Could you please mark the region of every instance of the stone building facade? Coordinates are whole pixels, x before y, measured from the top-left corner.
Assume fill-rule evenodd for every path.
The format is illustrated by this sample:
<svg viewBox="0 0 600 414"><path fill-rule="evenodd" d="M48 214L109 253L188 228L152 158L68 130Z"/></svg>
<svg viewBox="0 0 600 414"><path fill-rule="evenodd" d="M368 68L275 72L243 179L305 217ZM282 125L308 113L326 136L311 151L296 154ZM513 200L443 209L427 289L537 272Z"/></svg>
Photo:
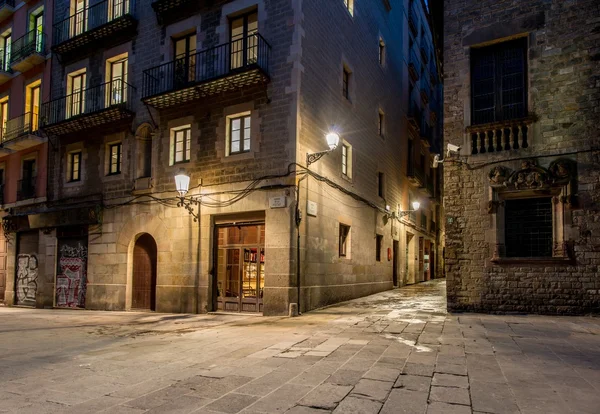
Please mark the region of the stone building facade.
<svg viewBox="0 0 600 414"><path fill-rule="evenodd" d="M199 2L145 1L81 3L62 0L55 7L55 59L52 66L52 99L43 105L43 129L54 146L49 156L48 202L23 223L16 223L12 234L35 230L44 236L39 258L55 266L43 275L46 284L37 306L117 310L141 309L194 313L220 310L285 315L294 303L303 311L441 275L443 268L434 264L437 236L437 182L428 162L441 134L433 125L442 118L432 100L440 101L441 89L431 41L425 6L423 2L336 0L325 6L318 0L246 0ZM414 10L415 48L424 64L423 85L411 90L428 118L422 126L409 116L409 78L409 10ZM338 132L339 146L307 166L307 154L327 150L326 133ZM189 191L181 197L177 192L174 177L182 172L190 179ZM421 209L414 215L402 214L412 201L421 201ZM407 170L415 155L420 170ZM413 145L408 156L409 123Z"/></svg>
<svg viewBox="0 0 600 414"><path fill-rule="evenodd" d="M444 135L447 143L462 147L458 154L453 154L444 161L444 205L446 217L446 268L449 310L460 311L560 313L570 314L600 311L600 136L598 107L600 97L599 30L600 4L596 1L526 1L514 2L445 0L444 32L445 114Z"/></svg>
<svg viewBox="0 0 600 414"><path fill-rule="evenodd" d="M0 218L10 215L25 221L28 213L42 206L46 201L48 142L40 130L40 104L50 96L50 68L51 56L49 47L52 41L53 1L21 1L15 0L0 3L0 208ZM7 238L0 234L0 303L4 301L7 291L9 302L29 306L37 305L36 296L43 282L40 276L51 265L38 258L39 247L45 236L34 230L20 234L20 240ZM16 228L4 230L9 233Z"/></svg>

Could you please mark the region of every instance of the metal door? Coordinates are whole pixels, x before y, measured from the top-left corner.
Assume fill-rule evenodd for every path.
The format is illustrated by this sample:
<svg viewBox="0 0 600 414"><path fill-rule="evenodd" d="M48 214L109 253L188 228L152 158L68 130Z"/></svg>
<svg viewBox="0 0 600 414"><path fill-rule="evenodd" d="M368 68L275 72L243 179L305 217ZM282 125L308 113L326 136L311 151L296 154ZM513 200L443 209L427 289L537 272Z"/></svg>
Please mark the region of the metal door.
<svg viewBox="0 0 600 414"><path fill-rule="evenodd" d="M39 236L37 231L32 232L18 233L18 238L17 259L15 287L16 299L16 304L27 306L35 306L38 289L38 255Z"/></svg>
<svg viewBox="0 0 600 414"><path fill-rule="evenodd" d="M156 284L157 245L151 235L145 234L138 238L134 247L132 293L132 309L155 310Z"/></svg>
<svg viewBox="0 0 600 414"><path fill-rule="evenodd" d="M7 251L7 241L0 234L0 302L3 302L5 298L6 278Z"/></svg>
<svg viewBox="0 0 600 414"><path fill-rule="evenodd" d="M393 242L393 286L397 287L398 285L398 262L399 246L399 242L395 240Z"/></svg>

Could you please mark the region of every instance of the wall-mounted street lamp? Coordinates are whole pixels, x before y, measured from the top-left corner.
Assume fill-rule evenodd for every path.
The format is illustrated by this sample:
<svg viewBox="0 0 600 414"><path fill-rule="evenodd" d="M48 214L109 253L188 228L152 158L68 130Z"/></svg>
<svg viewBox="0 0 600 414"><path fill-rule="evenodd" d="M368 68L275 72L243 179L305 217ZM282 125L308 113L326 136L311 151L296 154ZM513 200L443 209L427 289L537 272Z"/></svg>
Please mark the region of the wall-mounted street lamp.
<svg viewBox="0 0 600 414"><path fill-rule="evenodd" d="M402 211L398 212L398 214L397 218L399 219L410 214L411 213L418 211L420 207L420 203L419 201L416 201L412 202L412 210Z"/></svg>
<svg viewBox="0 0 600 414"><path fill-rule="evenodd" d="M179 200L176 206L185 208L188 212L193 218L194 222L198 222L199 218L197 214L194 211L194 205L200 205L200 201L196 198L190 197L186 197L189 190L190 177L184 173L186 172L180 171L175 177L176 190L179 194Z"/></svg>
<svg viewBox="0 0 600 414"><path fill-rule="evenodd" d="M338 147L340 139L339 135L336 132L332 131L325 135L326 141L329 147L329 150L319 152L315 153L307 153L307 157L306 162L308 168L312 163L317 161L325 155L333 151Z"/></svg>

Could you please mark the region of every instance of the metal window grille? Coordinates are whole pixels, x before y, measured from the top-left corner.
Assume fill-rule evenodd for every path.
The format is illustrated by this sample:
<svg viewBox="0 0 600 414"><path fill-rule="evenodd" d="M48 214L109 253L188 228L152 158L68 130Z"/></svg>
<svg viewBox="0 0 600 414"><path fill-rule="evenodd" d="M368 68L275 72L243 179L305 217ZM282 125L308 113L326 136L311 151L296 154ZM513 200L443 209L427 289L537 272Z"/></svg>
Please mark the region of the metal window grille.
<svg viewBox="0 0 600 414"><path fill-rule="evenodd" d="M552 257L553 230L552 209L552 202L550 197L543 198L533 198L527 199L507 200L505 206L505 235L506 257Z"/></svg>
<svg viewBox="0 0 600 414"><path fill-rule="evenodd" d="M527 48L526 39L519 39L495 45L471 50L472 124L481 124L519 118L526 116L527 112L526 67L526 52Z"/></svg>

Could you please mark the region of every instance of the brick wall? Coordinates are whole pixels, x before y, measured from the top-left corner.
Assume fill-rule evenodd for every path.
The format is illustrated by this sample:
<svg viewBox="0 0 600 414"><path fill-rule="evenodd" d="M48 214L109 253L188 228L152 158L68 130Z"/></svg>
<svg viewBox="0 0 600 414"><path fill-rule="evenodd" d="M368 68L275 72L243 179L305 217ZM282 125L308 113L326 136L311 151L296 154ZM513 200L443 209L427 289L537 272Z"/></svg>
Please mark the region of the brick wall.
<svg viewBox="0 0 600 414"><path fill-rule="evenodd" d="M446 0L445 5L444 52L445 66L445 117L444 133L446 141L462 147L460 159L472 167L457 163L445 163L446 259L449 309L497 312L580 313L600 310L599 252L600 248L600 190L598 106L600 97L599 35L598 37L600 5L595 1L462 1ZM527 158L544 169L558 159L572 160L576 166L572 183L574 202L569 204L557 199L564 210L564 226L554 226L563 232L571 260L540 263L525 260L514 263L492 262L503 227L495 199L498 190L491 187L488 173L498 165L517 171ZM499 40L523 35L527 38L529 113L537 117L530 131L528 148L471 155L471 138L464 130L470 123L470 48Z"/></svg>

